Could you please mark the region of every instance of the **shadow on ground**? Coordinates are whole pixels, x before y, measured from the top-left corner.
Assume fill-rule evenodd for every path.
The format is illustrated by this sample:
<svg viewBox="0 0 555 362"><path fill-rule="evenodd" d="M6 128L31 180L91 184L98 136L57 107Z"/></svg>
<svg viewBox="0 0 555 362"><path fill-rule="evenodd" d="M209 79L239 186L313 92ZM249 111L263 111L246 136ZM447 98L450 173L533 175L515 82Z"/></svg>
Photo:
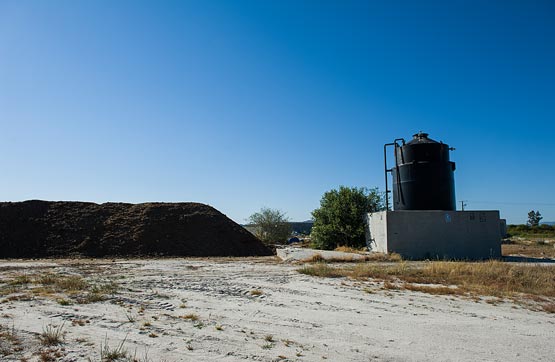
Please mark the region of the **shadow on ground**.
<svg viewBox="0 0 555 362"><path fill-rule="evenodd" d="M555 263L555 259L545 258L530 257L520 256L504 256L503 255L502 260L506 262L511 262L532 263Z"/></svg>

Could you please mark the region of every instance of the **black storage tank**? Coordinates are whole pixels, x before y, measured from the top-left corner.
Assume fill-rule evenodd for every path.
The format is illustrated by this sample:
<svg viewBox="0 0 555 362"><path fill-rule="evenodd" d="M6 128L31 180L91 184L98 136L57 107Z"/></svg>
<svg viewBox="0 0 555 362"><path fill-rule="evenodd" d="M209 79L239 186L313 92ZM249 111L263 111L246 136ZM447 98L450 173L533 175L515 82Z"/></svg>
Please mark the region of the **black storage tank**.
<svg viewBox="0 0 555 362"><path fill-rule="evenodd" d="M393 204L394 210L456 210L454 179L455 163L450 161L449 154L450 149L448 145L428 138L428 134L420 132L414 135L411 141L402 145L395 144L395 165L391 171L393 179Z"/></svg>

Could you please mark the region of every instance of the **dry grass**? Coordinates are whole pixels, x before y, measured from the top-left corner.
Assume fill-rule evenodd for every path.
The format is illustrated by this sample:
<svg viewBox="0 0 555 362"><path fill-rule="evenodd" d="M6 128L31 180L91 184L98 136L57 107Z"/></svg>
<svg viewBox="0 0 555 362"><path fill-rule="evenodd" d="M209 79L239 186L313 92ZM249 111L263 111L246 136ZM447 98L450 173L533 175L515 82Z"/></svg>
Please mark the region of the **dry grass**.
<svg viewBox="0 0 555 362"><path fill-rule="evenodd" d="M396 253L390 253L388 254L375 252L368 255L367 261L386 262L401 262L402 260L402 256Z"/></svg>
<svg viewBox="0 0 555 362"><path fill-rule="evenodd" d="M323 256L319 253L317 253L310 257L302 260L300 261L305 262L314 263L321 262L325 262L325 260Z"/></svg>
<svg viewBox="0 0 555 362"><path fill-rule="evenodd" d="M31 283L32 280L30 276L26 274L21 274L23 275L16 275L15 277L8 281L8 284L14 286L18 286L27 284Z"/></svg>
<svg viewBox="0 0 555 362"><path fill-rule="evenodd" d="M63 351L60 350L56 348L48 348L46 349L40 350L38 354L40 362L53 362L60 361L61 359L64 355Z"/></svg>
<svg viewBox="0 0 555 362"><path fill-rule="evenodd" d="M101 343L101 362L109 362L127 359L129 361L129 354L126 348L123 347L126 341L127 337L125 337L123 341L116 347L113 348L108 345L107 336L104 342L105 343Z"/></svg>
<svg viewBox="0 0 555 362"><path fill-rule="evenodd" d="M73 292L80 291L88 289L89 285L87 281L80 276L72 275L73 276L60 277L55 280L54 285L58 290L68 292Z"/></svg>
<svg viewBox="0 0 555 362"><path fill-rule="evenodd" d="M255 296L259 296L263 294L263 291L259 289L255 289L250 291L250 295Z"/></svg>
<svg viewBox="0 0 555 362"><path fill-rule="evenodd" d="M551 313L555 313L555 303L548 303L541 306L545 312Z"/></svg>
<svg viewBox="0 0 555 362"><path fill-rule="evenodd" d="M197 321L199 320L199 316L196 314L189 314L179 317L186 320Z"/></svg>
<svg viewBox="0 0 555 362"><path fill-rule="evenodd" d="M296 270L300 273L312 276L323 277L327 277L331 278L347 276L341 268L337 267L333 267L327 264L323 263L317 263L317 264L301 267L303 268Z"/></svg>
<svg viewBox="0 0 555 362"><path fill-rule="evenodd" d="M366 252L367 252L367 248L359 248L359 249L351 247L345 246L340 246L333 250L336 250L334 251L353 253L357 253L362 254Z"/></svg>
<svg viewBox="0 0 555 362"><path fill-rule="evenodd" d="M493 261L486 262L429 262L422 264L404 262L392 265L359 264L355 266L332 267L325 264L318 264L304 267L298 271L304 274L322 277L347 277L362 280L370 278L384 280L400 288L420 291L435 294L465 294L465 293L496 296L511 296L518 294L555 297L555 269L549 266L533 265L517 265Z"/></svg>
<svg viewBox="0 0 555 362"><path fill-rule="evenodd" d="M343 255L324 258L321 253L317 253L310 257L299 261L309 263L318 263L322 262L335 263L357 263L365 261L388 262L398 262L402 261L401 255L394 253L388 254L380 253L376 253L364 254L360 251L355 249L354 248L355 252L347 251L344 250L351 250L346 247L341 247L336 249L336 251L347 252L352 253L357 255Z"/></svg>
<svg viewBox="0 0 555 362"><path fill-rule="evenodd" d="M502 244L502 255L506 256L511 255L515 255L528 257L545 258L555 258L555 248L554 244L550 244L535 242L529 241L531 242L522 242L514 244Z"/></svg>
<svg viewBox="0 0 555 362"><path fill-rule="evenodd" d="M8 299L17 297L19 301L25 294L30 300L33 297L40 297L52 299L63 305L95 303L106 299L107 294L115 294L119 287L113 282L106 282L93 284L82 276L78 275L57 274L50 272L38 275L18 274L7 280L5 284L0 287L0 295L7 296Z"/></svg>
<svg viewBox="0 0 555 362"><path fill-rule="evenodd" d="M4 356L12 354L15 352L21 352L23 349L22 344L20 339L17 335L14 326L10 328L0 325L0 355Z"/></svg>
<svg viewBox="0 0 555 362"><path fill-rule="evenodd" d="M52 346L62 344L65 336L64 324L57 326L50 325L50 324L44 328L42 333L39 338L42 344L46 346Z"/></svg>
<svg viewBox="0 0 555 362"><path fill-rule="evenodd" d="M402 289L421 292L430 294L443 295L459 295L463 293L459 288L455 287L451 287L440 285L421 285L415 284L405 283L402 285Z"/></svg>

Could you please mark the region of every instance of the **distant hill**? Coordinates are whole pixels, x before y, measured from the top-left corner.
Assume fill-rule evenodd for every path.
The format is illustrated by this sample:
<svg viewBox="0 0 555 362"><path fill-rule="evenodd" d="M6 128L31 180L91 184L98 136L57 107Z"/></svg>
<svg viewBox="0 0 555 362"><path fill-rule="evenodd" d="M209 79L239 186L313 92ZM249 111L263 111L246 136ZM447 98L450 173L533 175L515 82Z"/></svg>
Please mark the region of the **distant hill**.
<svg viewBox="0 0 555 362"><path fill-rule="evenodd" d="M551 221L549 222L540 222L540 224L550 225L551 226L555 226L555 221Z"/></svg>
<svg viewBox="0 0 555 362"><path fill-rule="evenodd" d="M308 221L298 222L290 222L293 233L294 232L301 234L306 234L306 235L310 234L314 223L314 221L310 220L306 220Z"/></svg>
<svg viewBox="0 0 555 362"><path fill-rule="evenodd" d="M295 233L309 235L311 232L312 226L313 228L314 221L310 220L306 220L308 221L296 222L290 222L291 228L293 233ZM256 229L252 226L254 225L247 224L242 225L242 226L252 233L254 233Z"/></svg>

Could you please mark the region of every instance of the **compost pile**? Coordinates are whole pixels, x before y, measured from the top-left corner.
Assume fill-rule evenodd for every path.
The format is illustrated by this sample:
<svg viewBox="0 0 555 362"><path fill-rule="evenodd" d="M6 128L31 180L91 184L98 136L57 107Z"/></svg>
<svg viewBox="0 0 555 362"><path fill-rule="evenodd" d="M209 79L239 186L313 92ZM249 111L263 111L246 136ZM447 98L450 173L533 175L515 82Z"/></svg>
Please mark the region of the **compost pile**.
<svg viewBox="0 0 555 362"><path fill-rule="evenodd" d="M0 202L0 257L12 257L16 258L84 256L94 257L109 256L252 256L271 255L272 251L253 235L218 211L210 206L198 203L147 203L141 204L109 203L99 204L83 202L54 202L33 200L22 202Z"/></svg>

